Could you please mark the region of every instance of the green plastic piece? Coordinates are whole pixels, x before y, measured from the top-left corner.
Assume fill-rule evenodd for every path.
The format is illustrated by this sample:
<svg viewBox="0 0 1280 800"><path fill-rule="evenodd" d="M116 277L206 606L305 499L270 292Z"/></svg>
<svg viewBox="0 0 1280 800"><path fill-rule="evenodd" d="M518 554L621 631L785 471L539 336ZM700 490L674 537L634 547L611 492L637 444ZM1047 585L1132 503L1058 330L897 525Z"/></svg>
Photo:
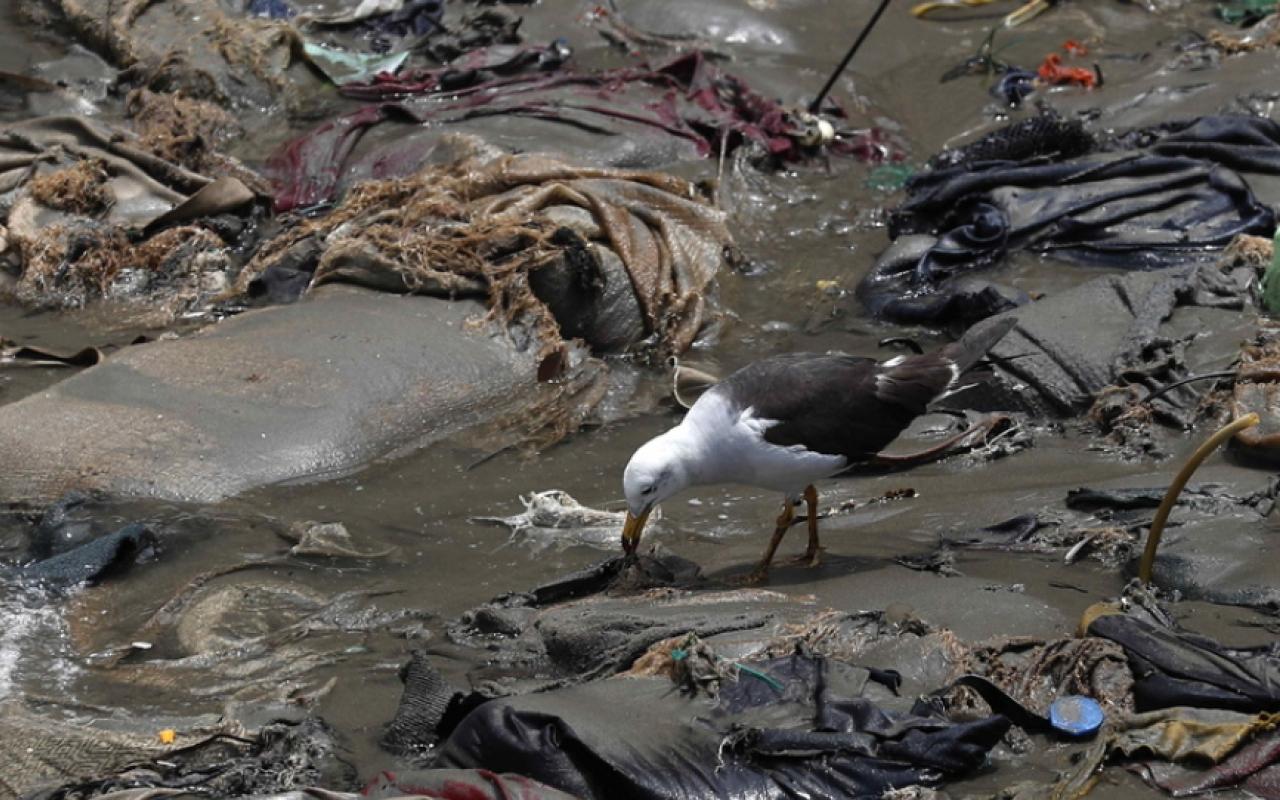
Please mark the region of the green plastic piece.
<svg viewBox="0 0 1280 800"><path fill-rule="evenodd" d="M1220 3L1217 7L1217 15L1224 21L1233 25L1249 25L1255 23L1265 16L1277 12L1277 0L1229 0L1229 2Z"/></svg>
<svg viewBox="0 0 1280 800"><path fill-rule="evenodd" d="M746 666L737 662L733 662L733 666L741 672L764 682L776 691L781 693L784 689L783 684L775 678L761 671Z"/></svg>
<svg viewBox="0 0 1280 800"><path fill-rule="evenodd" d="M401 66L408 56L408 51L386 54L371 54L344 50L313 42L305 41L303 46L304 52L308 59L335 84L340 86L352 83L363 83L384 72L393 73Z"/></svg>
<svg viewBox="0 0 1280 800"><path fill-rule="evenodd" d="M916 172L916 168L908 164L901 163L899 164L883 164L871 170L865 182L867 188L877 191L889 192L901 189Z"/></svg>

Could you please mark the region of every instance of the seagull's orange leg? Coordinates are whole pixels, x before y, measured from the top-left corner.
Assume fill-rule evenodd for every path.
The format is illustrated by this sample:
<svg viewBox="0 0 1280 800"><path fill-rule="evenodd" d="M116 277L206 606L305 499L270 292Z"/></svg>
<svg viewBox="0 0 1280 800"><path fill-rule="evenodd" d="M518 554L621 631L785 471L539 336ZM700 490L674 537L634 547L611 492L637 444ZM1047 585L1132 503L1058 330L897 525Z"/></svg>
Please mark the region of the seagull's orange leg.
<svg viewBox="0 0 1280 800"><path fill-rule="evenodd" d="M759 563L753 571L735 580L734 582L746 585L761 583L767 580L769 567L782 540L789 529L794 518L794 505L789 497L784 502L784 509L777 519L775 530L764 555Z"/></svg>
<svg viewBox="0 0 1280 800"><path fill-rule="evenodd" d="M812 567L820 566L822 549L819 543L818 526L818 496L814 485L809 485L805 490L803 495L807 505L807 515L808 541L806 552L794 562Z"/></svg>

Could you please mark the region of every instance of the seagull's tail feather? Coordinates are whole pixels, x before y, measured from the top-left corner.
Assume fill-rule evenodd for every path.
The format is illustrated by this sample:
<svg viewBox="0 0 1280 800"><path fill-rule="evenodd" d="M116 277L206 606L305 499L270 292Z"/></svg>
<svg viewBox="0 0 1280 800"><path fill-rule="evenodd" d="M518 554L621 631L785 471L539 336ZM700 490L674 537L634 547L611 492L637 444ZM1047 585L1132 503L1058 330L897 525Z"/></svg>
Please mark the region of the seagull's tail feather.
<svg viewBox="0 0 1280 800"><path fill-rule="evenodd" d="M924 412L930 403L966 388L967 373L992 347L1016 325L1016 319L1008 318L985 323L968 332L958 341L930 353L912 356L900 356L877 365L875 381L875 396L881 401L910 411L910 415L903 419L903 427L915 416Z"/></svg>
<svg viewBox="0 0 1280 800"><path fill-rule="evenodd" d="M946 359L955 364L961 374L968 370L1017 325L1017 320L1011 316L988 324L979 324L965 333L960 340L944 347L941 352Z"/></svg>

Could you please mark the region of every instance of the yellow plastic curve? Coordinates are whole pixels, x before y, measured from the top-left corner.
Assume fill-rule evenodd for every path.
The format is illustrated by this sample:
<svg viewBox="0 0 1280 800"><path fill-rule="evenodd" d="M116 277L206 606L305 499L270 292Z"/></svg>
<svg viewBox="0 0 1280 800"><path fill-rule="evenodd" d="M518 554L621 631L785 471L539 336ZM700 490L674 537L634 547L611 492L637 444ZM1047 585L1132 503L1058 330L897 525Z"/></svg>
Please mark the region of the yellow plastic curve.
<svg viewBox="0 0 1280 800"><path fill-rule="evenodd" d="M1183 466L1174 479L1156 512L1147 539L1139 570L1139 578L1145 584L1150 584L1155 557L1160 540L1170 512L1180 494L1192 475L1204 460L1223 443L1240 431L1259 424L1260 420L1258 414L1252 412L1235 420L1218 430L1197 449Z"/></svg>

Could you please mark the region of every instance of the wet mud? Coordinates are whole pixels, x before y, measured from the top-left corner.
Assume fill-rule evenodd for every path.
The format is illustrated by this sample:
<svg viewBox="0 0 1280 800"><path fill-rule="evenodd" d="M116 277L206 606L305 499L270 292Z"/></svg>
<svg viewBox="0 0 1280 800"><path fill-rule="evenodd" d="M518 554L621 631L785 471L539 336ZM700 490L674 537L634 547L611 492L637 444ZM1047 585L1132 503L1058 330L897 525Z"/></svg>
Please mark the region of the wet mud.
<svg viewBox="0 0 1280 800"><path fill-rule="evenodd" d="M68 354L93 346L108 356L102 367L0 361L0 485L26 487L0 498L0 556L17 571L0 571L0 751L14 767L0 767L0 797L120 769L193 746L207 761L238 764L213 791L270 793L309 784L355 790L389 770L411 770L423 752L384 747L413 653L425 651L448 686L505 695L562 689L581 707L622 700L619 679L573 686L641 663L690 631L729 657L784 654L779 638L830 611L847 616L827 655L851 654L859 667L902 671L901 700L932 691L955 677L962 644L1072 637L1087 609L1124 591L1162 489L1234 402L1267 405L1269 385L1197 382L1143 407L1145 395L1180 377L1230 370L1260 328L1251 282L1263 262L1213 270L1219 304L1202 285L1161 289L1171 276L1011 251L988 277L1043 302L1016 309L1023 331L1006 344L1004 399L1016 393L1018 447L981 449L903 470L885 468L822 483L824 560L816 568L779 564L758 593L734 596L728 582L755 563L780 498L744 487L701 488L667 502L646 537L699 568L697 580L673 573L659 595L510 600L496 612L490 601L552 583L602 561L622 510L621 470L635 448L679 419L668 370L640 359L614 358L578 431L533 452L504 425L467 425L497 407L527 410L526 393L558 390L529 379L533 360L468 329L492 351L463 381L439 385L441 329L466 325L480 305L330 285L294 305L220 317L142 319L107 301L59 311L0 302L0 354L19 345ZM875 318L858 298L858 287L889 246L888 213L908 197L875 164L834 156L772 169L650 134L604 135L528 115L377 125L357 141L335 186L379 175L393 153L426 154L444 132L476 134L492 144L598 166L660 169L711 191L741 257L719 267L717 327L680 360L716 376L771 352L835 350L887 358L881 339L901 335L933 348L950 331ZM989 93L999 74L943 75L975 55L1008 3L918 20L895 2L834 92L852 128L881 130L903 168L919 168L940 152L1049 107L1096 130L1139 128L1211 113L1275 114L1276 51L1204 38L1228 27L1206 2L1151 4L1074 0L997 39L999 60L1032 70L1068 39L1088 41L1090 56L1063 60L1103 73L1101 85L1040 88L1014 110ZM782 0L628 0L607 38L585 3L547 0L510 7L528 44L566 37L577 69L615 69L632 63L628 48L663 61L687 33L760 94L791 105L809 101L875 4ZM1155 572L1181 628L1237 648L1274 643L1280 599L1280 542L1272 509L1274 465L1235 447L1204 465L1173 515ZM267 171L269 156L325 121L360 109L274 36L282 23L263 21L204 77L190 65L141 52L138 63L168 68L151 84L230 106L244 133L222 144L250 170ZM27 23L5 2L0 72L51 82L46 87L0 81L0 119L7 124L45 114L92 113L105 124L130 125L126 96L103 87L121 63L121 41L71 43L84 22L50 28ZM994 749L985 767L947 786L950 795L983 797L1052 782L1090 747L1010 736ZM142 522L149 539L70 592L40 580L40 564ZM952 417L922 417L889 452L920 451L954 431ZM1089 797L1164 797L1133 773L1110 769ZM309 755L276 783L261 777L273 751L235 742L279 742ZM1077 329L1103 356L1075 366L1050 357ZM1257 204L1280 203L1280 178L1248 174ZM570 529L536 517L550 501L581 514ZM96 405L104 392L131 399L126 425ZM142 22L164 32L185 4L160 4ZM424 426L420 398L442 395L450 413ZM33 758L14 748L25 735L60 757ZM129 479L95 478L100 466L129 460ZM85 502L46 512L68 489L89 490ZM957 398L957 406L1010 407L995 395ZM93 216L105 200L87 191L72 211ZM1084 295L1088 311L1054 312L1061 298ZM64 16L97 12L66 1L45 7ZM540 694L503 701L536 712ZM237 62L258 41L270 59ZM661 699L664 685L648 674L643 689ZM462 746L454 743L453 766L472 766ZM272 728L319 718L323 729ZM208 340L232 340L234 349L201 348ZM803 547L797 530L779 555ZM237 417L261 421L252 436ZM1027 514L1035 524L1000 525Z"/></svg>

